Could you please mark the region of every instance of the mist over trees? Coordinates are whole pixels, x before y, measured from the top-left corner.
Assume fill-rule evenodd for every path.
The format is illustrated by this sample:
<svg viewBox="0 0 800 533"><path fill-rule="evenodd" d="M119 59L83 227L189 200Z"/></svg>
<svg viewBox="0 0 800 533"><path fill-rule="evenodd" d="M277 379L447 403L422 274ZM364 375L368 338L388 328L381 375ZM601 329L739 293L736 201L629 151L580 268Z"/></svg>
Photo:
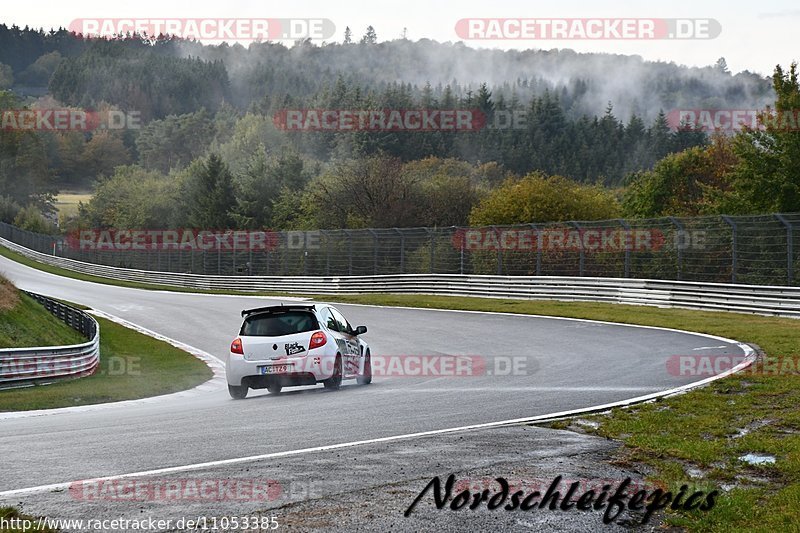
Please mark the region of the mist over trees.
<svg viewBox="0 0 800 533"><path fill-rule="evenodd" d="M378 42L379 31L369 26L360 37L349 30L343 43L263 43L209 46L163 35L153 39L132 35L111 39L85 39L63 30L44 31L0 25L0 101L2 109L65 107L136 112L143 127L116 131L18 132L0 130L0 218L13 222L28 205L45 214L52 210L52 194L63 188L92 188L96 195L68 225L161 227L206 224L236 227L325 228L529 222L525 217L548 217L530 206L551 206L550 219L579 208L589 217L757 212L768 210L799 210L797 133L772 129L710 139L705 133L669 124L665 113L675 109L714 108L762 109L775 102L778 109L798 109L796 72L777 69L771 81L749 72L731 74L723 58L710 67L690 68L631 56L575 53L569 50L488 51L423 39ZM488 126L473 132L284 131L276 125L274 114L287 109L474 109L486 115ZM515 128L495 128L501 118L521 114L525 120ZM549 203L565 195L576 198L567 212L563 204Z"/></svg>

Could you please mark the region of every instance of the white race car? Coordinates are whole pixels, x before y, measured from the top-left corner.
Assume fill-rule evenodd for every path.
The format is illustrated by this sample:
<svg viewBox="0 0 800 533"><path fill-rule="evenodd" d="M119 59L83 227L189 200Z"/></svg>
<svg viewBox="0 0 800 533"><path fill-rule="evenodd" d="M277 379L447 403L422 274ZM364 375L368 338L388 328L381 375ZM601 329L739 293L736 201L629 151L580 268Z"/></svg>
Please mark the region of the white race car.
<svg viewBox="0 0 800 533"><path fill-rule="evenodd" d="M368 384L373 380L369 345L359 337L368 331L365 325L354 329L337 309L328 305L289 304L241 311L244 320L238 337L232 342L226 364L226 373L229 391L233 399L244 399L250 389L268 389L270 393L278 394L284 386L314 385L322 382L327 389L337 390L344 379L356 379L359 384Z"/></svg>

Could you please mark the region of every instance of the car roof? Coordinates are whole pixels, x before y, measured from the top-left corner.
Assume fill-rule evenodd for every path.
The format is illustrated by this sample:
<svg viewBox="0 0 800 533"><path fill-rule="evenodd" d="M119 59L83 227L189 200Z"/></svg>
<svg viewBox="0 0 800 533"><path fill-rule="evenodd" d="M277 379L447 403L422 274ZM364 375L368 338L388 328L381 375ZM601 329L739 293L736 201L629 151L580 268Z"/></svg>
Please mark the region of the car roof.
<svg viewBox="0 0 800 533"><path fill-rule="evenodd" d="M308 311L312 312L316 310L316 306L313 304L293 304L285 305L281 304L281 305L256 308L242 311L241 314L243 318L255 314L270 314L287 312L292 311Z"/></svg>

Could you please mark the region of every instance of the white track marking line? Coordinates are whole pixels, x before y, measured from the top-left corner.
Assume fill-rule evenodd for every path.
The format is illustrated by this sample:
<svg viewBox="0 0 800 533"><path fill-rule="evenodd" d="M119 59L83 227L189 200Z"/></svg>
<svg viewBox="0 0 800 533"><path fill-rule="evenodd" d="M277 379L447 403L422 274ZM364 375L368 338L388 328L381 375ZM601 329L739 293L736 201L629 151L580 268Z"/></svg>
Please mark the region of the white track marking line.
<svg viewBox="0 0 800 533"><path fill-rule="evenodd" d="M721 349L729 347L724 345L722 346L714 346L700 347L694 348L691 350L696 351L714 349Z"/></svg>
<svg viewBox="0 0 800 533"><path fill-rule="evenodd" d="M665 391L616 402L585 408L529 417L436 430L329 445L222 460L123 474L37 486L0 492L0 498L15 497L46 492L67 490L72 484L78 482L95 482L194 471L216 467L334 450L372 444L391 442L416 438L474 430L494 428L512 425L528 424L593 412L604 411L616 407L623 407L685 392L730 375L747 367L755 360L756 353L749 345L737 344L746 353L746 359L738 365L723 373L700 381Z"/></svg>
<svg viewBox="0 0 800 533"><path fill-rule="evenodd" d="M388 389L376 388L376 392L383 393L404 393L423 392L427 393L446 392L635 392L658 391L663 389L660 387L594 387L590 386L582 387L548 387L544 386L516 387L508 387L498 386L496 387L472 387L450 388L392 388Z"/></svg>

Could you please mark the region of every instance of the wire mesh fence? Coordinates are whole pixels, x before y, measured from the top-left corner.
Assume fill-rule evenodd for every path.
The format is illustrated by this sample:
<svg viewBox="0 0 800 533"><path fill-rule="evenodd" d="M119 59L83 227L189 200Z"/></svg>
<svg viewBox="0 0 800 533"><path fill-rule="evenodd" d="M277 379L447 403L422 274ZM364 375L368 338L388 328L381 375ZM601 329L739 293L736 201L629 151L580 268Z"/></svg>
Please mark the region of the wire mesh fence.
<svg viewBox="0 0 800 533"><path fill-rule="evenodd" d="M204 246L196 230L187 240L178 230L92 230L68 237L37 234L0 222L0 237L37 251L96 264L144 270L212 275L307 276L345 276L424 273L491 274L518 276L578 276L640 278L748 284L798 285L798 255L800 251L800 213L751 216L713 216L688 218L622 219L586 222L576 221L505 226L471 227L352 229L304 231L259 232L259 246L247 245L254 232L249 232L240 240L236 231L207 232L211 242Z"/></svg>

